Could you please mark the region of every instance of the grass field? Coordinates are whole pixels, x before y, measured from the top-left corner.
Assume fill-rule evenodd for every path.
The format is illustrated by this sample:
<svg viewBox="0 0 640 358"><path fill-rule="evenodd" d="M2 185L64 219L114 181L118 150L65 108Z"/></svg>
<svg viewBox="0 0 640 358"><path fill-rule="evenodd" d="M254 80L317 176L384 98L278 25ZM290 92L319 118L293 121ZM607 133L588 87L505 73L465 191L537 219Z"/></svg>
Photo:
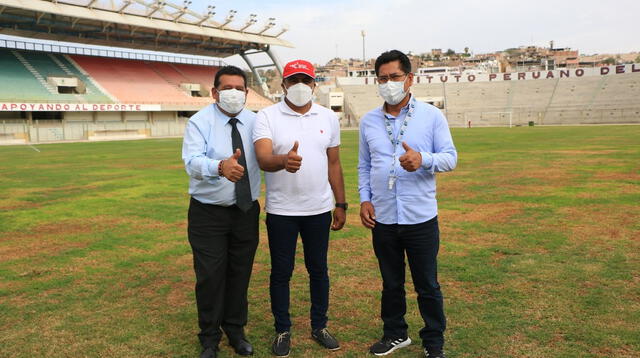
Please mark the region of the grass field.
<svg viewBox="0 0 640 358"><path fill-rule="evenodd" d="M460 155L456 171L438 176L441 234L440 277L448 317L447 350L450 357L640 357L640 126L599 126L595 127L544 127L453 129L453 136ZM25 146L0 147L0 357L195 357L199 354L191 251L186 238L187 178L180 159L181 139L38 145L39 153ZM350 208L346 229L332 235L330 249L331 300L329 328L342 340L342 351L328 354L309 339L307 282L300 246L292 285L293 357L364 357L368 346L382 334L378 316L381 285L368 231L361 226L357 215L357 131L342 133L342 159ZM269 256L263 222L250 290L250 322L246 330L260 357L268 357L273 330L268 293ZM408 282L410 336L417 339L420 321L412 287ZM394 353L392 357L419 357L420 343ZM233 356L229 346L222 344L221 357Z"/></svg>

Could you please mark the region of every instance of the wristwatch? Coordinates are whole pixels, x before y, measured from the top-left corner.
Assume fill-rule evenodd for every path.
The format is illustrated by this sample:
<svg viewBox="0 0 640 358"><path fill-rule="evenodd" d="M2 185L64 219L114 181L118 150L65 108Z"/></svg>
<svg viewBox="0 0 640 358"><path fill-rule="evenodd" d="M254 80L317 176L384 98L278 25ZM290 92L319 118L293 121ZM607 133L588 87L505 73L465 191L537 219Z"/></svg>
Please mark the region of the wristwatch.
<svg viewBox="0 0 640 358"><path fill-rule="evenodd" d="M337 208L341 208L345 210L349 209L348 208L348 203L336 203L335 206Z"/></svg>

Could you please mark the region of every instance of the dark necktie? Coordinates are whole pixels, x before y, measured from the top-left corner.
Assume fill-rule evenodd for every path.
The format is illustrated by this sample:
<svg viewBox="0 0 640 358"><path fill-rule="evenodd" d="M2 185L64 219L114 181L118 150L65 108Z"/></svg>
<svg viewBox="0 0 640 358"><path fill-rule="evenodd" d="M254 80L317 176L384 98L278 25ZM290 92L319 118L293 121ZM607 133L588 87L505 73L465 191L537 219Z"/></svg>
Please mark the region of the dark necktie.
<svg viewBox="0 0 640 358"><path fill-rule="evenodd" d="M247 212L252 206L252 201L251 190L245 152L240 134L237 128L238 119L232 117L229 121L232 127L231 137L232 139L232 152L233 154L238 147L242 151L242 155L238 158L238 162L244 169L244 174L240 180L235 183L236 200L236 204L243 212Z"/></svg>

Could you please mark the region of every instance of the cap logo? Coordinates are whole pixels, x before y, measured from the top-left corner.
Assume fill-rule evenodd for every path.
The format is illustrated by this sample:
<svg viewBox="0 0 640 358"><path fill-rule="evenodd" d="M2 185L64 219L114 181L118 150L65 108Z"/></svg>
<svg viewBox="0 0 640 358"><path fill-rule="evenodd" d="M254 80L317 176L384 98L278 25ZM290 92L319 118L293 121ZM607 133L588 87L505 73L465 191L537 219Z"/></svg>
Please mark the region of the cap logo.
<svg viewBox="0 0 640 358"><path fill-rule="evenodd" d="M289 66L295 69L308 69L308 67L304 64L299 63L295 63Z"/></svg>

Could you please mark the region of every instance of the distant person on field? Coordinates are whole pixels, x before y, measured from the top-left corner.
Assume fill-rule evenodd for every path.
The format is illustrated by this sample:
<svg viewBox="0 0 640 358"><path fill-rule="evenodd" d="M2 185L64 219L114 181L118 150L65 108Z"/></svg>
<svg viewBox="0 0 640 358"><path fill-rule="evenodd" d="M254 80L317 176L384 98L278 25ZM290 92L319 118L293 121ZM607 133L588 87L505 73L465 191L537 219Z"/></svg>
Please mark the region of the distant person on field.
<svg viewBox="0 0 640 358"><path fill-rule="evenodd" d="M182 154L186 169L190 177L189 192L191 196L188 214L188 237L193 252L194 268L197 282L195 288L200 332L198 336L203 349L200 358L212 358L217 356L218 347L223 331L237 354L245 356L253 354L253 348L244 335L244 327L247 323L248 306L247 293L253 262L259 239L258 222L260 207L257 201L260 193L260 172L251 140L256 114L245 108L246 96L248 92L245 72L235 66L224 66L216 73L211 95L217 102L204 108L190 118L185 130Z"/></svg>
<svg viewBox="0 0 640 358"><path fill-rule="evenodd" d="M304 250L304 258L310 282L311 310L311 337L326 349L335 350L340 348L338 341L327 330L329 295L329 280L327 264L327 256L330 230L340 230L345 223L347 205L345 201L344 181L339 156L340 134L339 120L333 111L312 102L313 91L315 87L315 71L311 63L301 60L289 62L284 68L282 86L286 95L282 101L258 112L254 133L254 142L260 167L265 171L266 193L266 221L271 259L270 291L272 312L274 316L276 336L272 345L272 352L275 356L284 357L289 355L292 323L289 315L290 296L289 283L294 267L297 238L300 233Z"/></svg>
<svg viewBox="0 0 640 358"><path fill-rule="evenodd" d="M419 332L426 357L444 358L443 348L446 323L443 305L443 298L437 278L437 257L439 246L439 234L436 195L435 172L444 172L454 170L458 159L446 119L438 108L417 100L409 91L413 81L410 59L400 51L394 50L381 54L377 59L375 65L379 94L385 101L383 105L365 114L360 123L359 158L359 189L361 204L360 215L363 225L372 230L373 246L378 261L383 283L381 306L381 318L383 322L383 334L381 339L370 347L370 352L378 356L385 355L412 343L407 331L408 326L404 318L406 313L405 284L405 254L408 261L424 326Z"/></svg>

